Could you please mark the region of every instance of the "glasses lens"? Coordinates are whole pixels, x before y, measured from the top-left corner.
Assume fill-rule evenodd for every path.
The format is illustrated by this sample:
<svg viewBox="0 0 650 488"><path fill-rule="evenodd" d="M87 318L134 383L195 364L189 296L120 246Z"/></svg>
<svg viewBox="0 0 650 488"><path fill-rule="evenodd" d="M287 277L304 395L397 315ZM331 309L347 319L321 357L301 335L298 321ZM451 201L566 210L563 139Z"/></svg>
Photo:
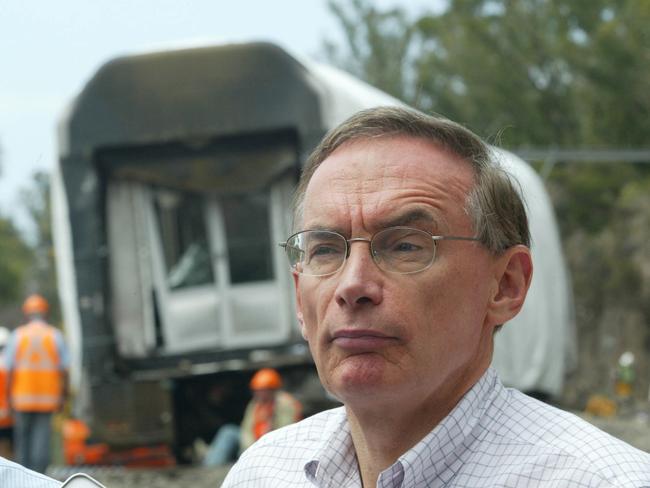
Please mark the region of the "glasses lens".
<svg viewBox="0 0 650 488"><path fill-rule="evenodd" d="M330 231L304 231L294 235L287 240L286 251L291 267L299 273L308 275L321 276L334 273L343 265L346 256L347 244L343 236Z"/></svg>
<svg viewBox="0 0 650 488"><path fill-rule="evenodd" d="M435 257L435 243L430 234L420 230L402 227L392 227L384 230L376 234L371 244L374 258L378 266L387 271L405 274L418 272L427 268L432 264Z"/></svg>

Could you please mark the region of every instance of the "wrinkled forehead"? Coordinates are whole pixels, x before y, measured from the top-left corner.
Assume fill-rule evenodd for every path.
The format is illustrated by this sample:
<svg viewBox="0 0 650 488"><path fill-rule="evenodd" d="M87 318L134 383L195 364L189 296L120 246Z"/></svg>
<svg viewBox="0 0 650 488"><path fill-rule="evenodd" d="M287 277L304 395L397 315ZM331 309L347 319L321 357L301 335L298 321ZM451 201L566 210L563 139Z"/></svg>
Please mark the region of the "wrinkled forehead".
<svg viewBox="0 0 650 488"><path fill-rule="evenodd" d="M331 211L339 211L344 208L351 212L361 211L369 215L381 209L382 213L391 213L397 205L430 207L433 212L445 213L453 205L463 207L474 180L472 165L458 156L427 140L410 137L387 137L378 139L366 139L349 142L341 146L328 156L314 172L307 186L303 201L301 225L308 224L311 220Z"/></svg>
<svg viewBox="0 0 650 488"><path fill-rule="evenodd" d="M420 172L430 165L438 165L441 176L446 175L466 174L468 171L473 174L475 170L472 164L461 156L432 140L408 135L386 135L369 138L365 137L349 140L340 145L323 160L312 173L306 189L307 194L315 177L319 174L327 173L331 178L331 166L336 165L335 171L341 171L344 167L350 175L357 171L358 177L366 177L360 172L370 170L371 174L385 171L389 169L396 174L403 173L408 175L410 171ZM443 167L439 164L444 162L448 164Z"/></svg>

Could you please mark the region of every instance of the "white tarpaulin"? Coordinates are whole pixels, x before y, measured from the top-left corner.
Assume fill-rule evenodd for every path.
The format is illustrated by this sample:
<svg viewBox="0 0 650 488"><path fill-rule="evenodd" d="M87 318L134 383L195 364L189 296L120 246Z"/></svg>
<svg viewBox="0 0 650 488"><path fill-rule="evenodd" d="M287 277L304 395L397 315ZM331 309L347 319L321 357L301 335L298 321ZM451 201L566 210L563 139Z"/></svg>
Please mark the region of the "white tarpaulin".
<svg viewBox="0 0 650 488"><path fill-rule="evenodd" d="M565 373L575 366L576 342L572 302L572 294L552 205L541 179L530 166L514 155L501 150L495 150L496 156L505 170L514 175L521 186L527 207L532 238L533 278L525 304L519 315L506 324L496 336L493 364L499 372L504 383L524 391L539 391L553 395L561 394Z"/></svg>

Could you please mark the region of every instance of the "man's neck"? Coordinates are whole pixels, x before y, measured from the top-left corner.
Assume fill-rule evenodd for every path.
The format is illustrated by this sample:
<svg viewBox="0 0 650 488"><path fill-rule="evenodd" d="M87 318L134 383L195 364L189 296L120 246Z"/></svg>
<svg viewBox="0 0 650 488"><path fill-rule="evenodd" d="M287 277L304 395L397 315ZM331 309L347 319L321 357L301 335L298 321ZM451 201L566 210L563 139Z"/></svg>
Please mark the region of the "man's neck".
<svg viewBox="0 0 650 488"><path fill-rule="evenodd" d="M396 462L400 456L416 445L442 421L453 409L464 395L479 379L481 375L466 382L460 382L463 386L451 385L452 390L428 399L428 401L411 408L403 404L383 405L378 402L366 408L346 404L346 410L361 477L364 488L375 487L380 473Z"/></svg>

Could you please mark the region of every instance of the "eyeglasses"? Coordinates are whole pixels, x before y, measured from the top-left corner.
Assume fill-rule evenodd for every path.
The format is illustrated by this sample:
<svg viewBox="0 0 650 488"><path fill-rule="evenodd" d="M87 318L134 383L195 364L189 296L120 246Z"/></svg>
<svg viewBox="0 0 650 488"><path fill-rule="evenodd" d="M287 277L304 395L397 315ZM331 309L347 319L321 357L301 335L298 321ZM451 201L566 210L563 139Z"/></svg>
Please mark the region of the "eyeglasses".
<svg viewBox="0 0 650 488"><path fill-rule="evenodd" d="M383 229L370 238L354 238L348 239L336 232L324 230L307 230L296 233L289 237L286 242L278 244L285 249L292 270L303 275L318 276L332 275L342 268L350 252L350 243L355 242L369 242L372 259L381 270L401 274L410 274L422 271L430 267L434 261L436 253L436 242L442 240L480 241L476 237L436 236L422 230L402 226Z"/></svg>

